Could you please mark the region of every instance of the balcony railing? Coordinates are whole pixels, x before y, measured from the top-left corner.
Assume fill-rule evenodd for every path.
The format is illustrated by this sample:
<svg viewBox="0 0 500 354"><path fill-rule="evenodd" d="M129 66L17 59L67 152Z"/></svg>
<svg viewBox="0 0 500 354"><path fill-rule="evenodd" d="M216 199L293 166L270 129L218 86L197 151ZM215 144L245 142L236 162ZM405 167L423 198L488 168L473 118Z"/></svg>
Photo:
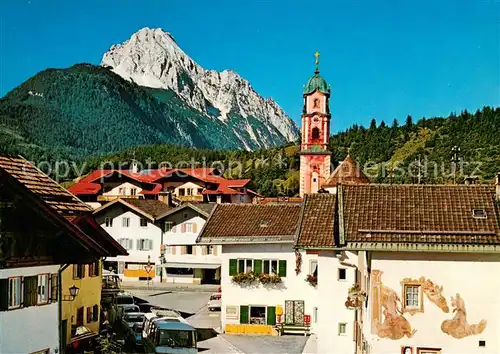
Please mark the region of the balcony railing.
<svg viewBox="0 0 500 354"><path fill-rule="evenodd" d="M132 198L137 199L141 196L137 195L101 195L97 197L98 202L99 201L110 201L114 200L118 198Z"/></svg>
<svg viewBox="0 0 500 354"><path fill-rule="evenodd" d="M203 202L203 195L193 195L189 196L176 196L178 199L184 202Z"/></svg>

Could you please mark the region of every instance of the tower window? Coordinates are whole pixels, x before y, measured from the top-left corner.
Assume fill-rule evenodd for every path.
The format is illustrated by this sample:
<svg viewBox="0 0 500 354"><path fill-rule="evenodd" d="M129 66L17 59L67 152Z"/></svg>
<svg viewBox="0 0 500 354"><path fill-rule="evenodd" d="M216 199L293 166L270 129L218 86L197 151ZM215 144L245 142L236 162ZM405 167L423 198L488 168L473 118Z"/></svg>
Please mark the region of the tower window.
<svg viewBox="0 0 500 354"><path fill-rule="evenodd" d="M313 108L319 108L319 99L317 98L315 98L313 102Z"/></svg>
<svg viewBox="0 0 500 354"><path fill-rule="evenodd" d="M312 139L319 139L320 137L320 132L318 128L316 127L312 129Z"/></svg>

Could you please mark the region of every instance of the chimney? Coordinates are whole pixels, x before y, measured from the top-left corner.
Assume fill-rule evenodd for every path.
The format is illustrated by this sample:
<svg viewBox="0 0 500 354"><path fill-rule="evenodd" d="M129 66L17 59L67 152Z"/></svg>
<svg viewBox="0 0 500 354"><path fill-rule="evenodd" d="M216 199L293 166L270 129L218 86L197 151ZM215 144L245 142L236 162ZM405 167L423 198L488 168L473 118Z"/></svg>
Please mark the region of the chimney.
<svg viewBox="0 0 500 354"><path fill-rule="evenodd" d="M170 192L162 192L158 193L158 200L170 206L173 206L172 197L172 193Z"/></svg>
<svg viewBox="0 0 500 354"><path fill-rule="evenodd" d="M500 172L498 172L496 176L496 182L495 180L496 188L496 198L499 203L500 203Z"/></svg>

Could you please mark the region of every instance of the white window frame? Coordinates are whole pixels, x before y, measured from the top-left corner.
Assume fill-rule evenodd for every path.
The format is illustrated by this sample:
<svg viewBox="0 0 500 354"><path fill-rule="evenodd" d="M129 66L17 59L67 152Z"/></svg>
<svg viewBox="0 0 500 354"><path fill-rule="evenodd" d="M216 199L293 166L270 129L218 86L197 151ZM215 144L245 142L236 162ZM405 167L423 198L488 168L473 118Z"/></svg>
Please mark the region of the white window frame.
<svg viewBox="0 0 500 354"><path fill-rule="evenodd" d="M39 274L38 277L37 300L37 304L44 304L48 303L49 297L49 282L50 274L46 273L44 274Z"/></svg>
<svg viewBox="0 0 500 354"><path fill-rule="evenodd" d="M314 275L314 272L318 273L318 260L316 259L311 259L309 263L309 273L310 275Z"/></svg>
<svg viewBox="0 0 500 354"><path fill-rule="evenodd" d="M251 309L254 308L259 307L263 307L264 309L264 320L263 324L266 325L267 323L267 306L265 305L250 305L248 311L248 320L250 325L251 323L251 317L252 319L251 313ZM256 318L255 316L254 318Z"/></svg>
<svg viewBox="0 0 500 354"><path fill-rule="evenodd" d="M152 249L152 240L150 239L139 239L138 241L138 245L137 249L143 251L148 251Z"/></svg>
<svg viewBox="0 0 500 354"><path fill-rule="evenodd" d="M263 259L262 262L262 273L265 274L271 274L278 275L279 271L279 260L277 259ZM275 262L276 262L276 267L275 272L272 272L272 263ZM268 265L268 272L265 272L266 265L265 267L266 262Z"/></svg>
<svg viewBox="0 0 500 354"><path fill-rule="evenodd" d="M247 273L246 266L247 268L247 262L250 261L251 261L251 272L255 271L254 270L254 260L252 259L244 258L240 258L238 259L237 260L237 273ZM244 268L246 269L241 270L239 269L240 261L244 260Z"/></svg>
<svg viewBox="0 0 500 354"><path fill-rule="evenodd" d="M113 225L113 218L111 217L105 217L105 227L112 227Z"/></svg>
<svg viewBox="0 0 500 354"><path fill-rule="evenodd" d="M130 191L130 195L132 196L136 196L137 194L137 188L131 188Z"/></svg>
<svg viewBox="0 0 500 354"><path fill-rule="evenodd" d="M145 228L148 227L148 219L146 218L141 217L140 219L140 223L139 224L141 228ZM146 225L142 225L143 221L145 221Z"/></svg>
<svg viewBox="0 0 500 354"><path fill-rule="evenodd" d="M185 223L186 227L185 233L186 232L192 233L193 231L193 223Z"/></svg>
<svg viewBox="0 0 500 354"><path fill-rule="evenodd" d="M118 241L122 247L126 249L127 250L131 250L132 248L132 239L126 238L119 238Z"/></svg>
<svg viewBox="0 0 500 354"><path fill-rule="evenodd" d="M130 217L122 217L122 227L130 227Z"/></svg>
<svg viewBox="0 0 500 354"><path fill-rule="evenodd" d="M338 323L338 335L341 336L347 336L347 323L340 322L342 323Z"/></svg>
<svg viewBox="0 0 500 354"><path fill-rule="evenodd" d="M407 309L420 309L420 296L421 286L416 284L404 284L404 308ZM414 293L413 289L416 289L416 293ZM412 290L411 292L407 291L411 289ZM411 303L408 302L410 301ZM416 300L416 305L415 303Z"/></svg>
<svg viewBox="0 0 500 354"><path fill-rule="evenodd" d="M337 272L338 274L337 275L338 281L347 281L347 268L338 268L338 272ZM343 278L341 278L340 274L342 269L343 270L344 270L345 277Z"/></svg>
<svg viewBox="0 0 500 354"><path fill-rule="evenodd" d="M8 280L8 309L12 309L19 308L21 307L22 297L22 277L9 277ZM12 293L12 297L11 294L12 290L10 289L14 289L16 290Z"/></svg>

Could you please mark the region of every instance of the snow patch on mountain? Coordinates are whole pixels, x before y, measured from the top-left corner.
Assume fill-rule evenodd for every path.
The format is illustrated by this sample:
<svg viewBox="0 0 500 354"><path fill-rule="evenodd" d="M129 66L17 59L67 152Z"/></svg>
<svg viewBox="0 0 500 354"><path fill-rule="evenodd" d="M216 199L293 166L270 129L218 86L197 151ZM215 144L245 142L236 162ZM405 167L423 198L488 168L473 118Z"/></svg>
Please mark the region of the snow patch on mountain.
<svg viewBox="0 0 500 354"><path fill-rule="evenodd" d="M251 87L250 83L231 70L226 70L219 72L212 70L206 70L190 58L177 44L171 34L160 29L143 28L137 32L128 40L121 44L114 45L104 54L101 65L112 69L118 75L141 86L156 88L170 89L177 93L188 105L210 116L209 110L213 107L219 111L218 118L227 124L231 120L252 117L258 120L262 125L275 127L277 132L275 141L293 141L297 139L299 131L296 125L273 99L264 99ZM262 147L268 147L274 144L268 139L263 139L257 144ZM234 133L241 139L245 149L249 146L242 137L242 131ZM253 129L249 126L248 132L252 140L256 139Z"/></svg>

